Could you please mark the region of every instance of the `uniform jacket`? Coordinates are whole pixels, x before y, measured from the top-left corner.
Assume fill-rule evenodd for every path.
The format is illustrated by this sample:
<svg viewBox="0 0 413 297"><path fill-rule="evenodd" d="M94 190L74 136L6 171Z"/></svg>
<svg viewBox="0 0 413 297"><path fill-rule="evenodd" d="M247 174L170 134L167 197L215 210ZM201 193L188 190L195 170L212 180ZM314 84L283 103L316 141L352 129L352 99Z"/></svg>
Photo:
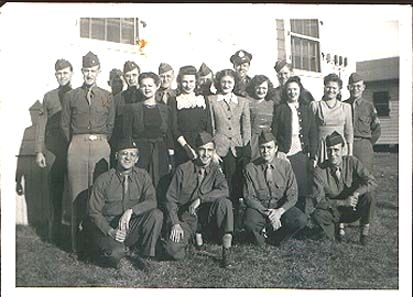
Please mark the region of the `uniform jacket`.
<svg viewBox="0 0 413 297"><path fill-rule="evenodd" d="M88 214L94 224L105 234L111 229L109 224L114 218L123 214L128 209L132 209L135 215L139 215L147 211L157 207L156 193L151 179L148 173L142 169L134 167L132 172L127 178L129 179L128 190L125 198L123 194L123 178L117 170L113 168L98 177L93 186L92 193L88 203Z"/></svg>
<svg viewBox="0 0 413 297"><path fill-rule="evenodd" d="M169 98L176 97L176 90L174 90L170 88L163 90L160 88L156 91L155 98L155 99L158 103L167 104L169 103ZM166 93L167 101L166 103L162 100L164 93Z"/></svg>
<svg viewBox="0 0 413 297"><path fill-rule="evenodd" d="M225 198L229 197L228 185L224 175L219 165L211 162L206 168L205 173L205 177L199 187L197 185L197 174L199 167L195 161L189 161L178 166L168 189L166 196L166 208L171 225L179 223L178 212L183 209L187 210L190 204L195 200L199 198L201 200L201 204L215 201L217 199Z"/></svg>
<svg viewBox="0 0 413 297"><path fill-rule="evenodd" d="M291 165L288 161L278 158L274 158L271 164L273 167L272 173L273 179L271 190L265 179L265 174L266 164L262 158L258 158L247 165L244 174L245 185L244 186L244 199L247 207L255 209L263 214L267 209L274 208L283 208L284 210L288 210L296 204L298 197L297 183Z"/></svg>
<svg viewBox="0 0 413 297"><path fill-rule="evenodd" d="M106 134L109 140L113 130L115 118L115 107L112 96L109 92L97 86L92 87L91 94L91 104L89 105L87 97L87 88L83 86L66 93L63 103L61 125L63 131L66 138L70 141L72 134Z"/></svg>
<svg viewBox="0 0 413 297"><path fill-rule="evenodd" d="M370 140L372 144L375 144L379 138L381 134L381 128L379 119L377 113L376 109L372 103L363 98L356 100L350 98L344 101L352 106L353 118L354 137L366 138Z"/></svg>
<svg viewBox="0 0 413 297"><path fill-rule="evenodd" d="M250 115L249 102L247 98L236 96L238 103L231 102L228 104L223 100L219 100L219 95L213 95L208 97L211 113L213 132L216 146L216 150L219 156L223 157L227 155L228 151L231 150L234 156L237 156L236 151L236 147L242 147L247 145L251 139L251 130Z"/></svg>
<svg viewBox="0 0 413 297"><path fill-rule="evenodd" d="M67 92L71 90L70 84L50 91L45 94L43 99L42 108L39 115L39 119L37 123L35 134L35 152L44 152L45 147L53 151L53 147L57 145L65 147L67 143L60 126L63 96Z"/></svg>
<svg viewBox="0 0 413 297"><path fill-rule="evenodd" d="M299 119L300 130L299 135L303 152L310 155L310 158L314 159L318 149L318 130L315 124L314 117L311 109L306 105L300 104L297 112ZM292 137L292 112L286 101L276 108L272 126L272 132L277 139L278 147L281 152L288 153L291 147Z"/></svg>

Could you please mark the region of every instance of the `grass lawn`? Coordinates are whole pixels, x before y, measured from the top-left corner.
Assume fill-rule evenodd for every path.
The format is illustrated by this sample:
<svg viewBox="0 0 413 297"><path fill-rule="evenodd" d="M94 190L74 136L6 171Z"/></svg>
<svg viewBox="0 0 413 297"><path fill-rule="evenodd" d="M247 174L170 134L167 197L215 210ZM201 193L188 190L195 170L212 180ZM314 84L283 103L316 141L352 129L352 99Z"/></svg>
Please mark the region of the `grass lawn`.
<svg viewBox="0 0 413 297"><path fill-rule="evenodd" d="M345 242L339 244L325 241L318 241L305 236L300 236L296 239L292 239L279 248L270 246L260 249L248 244L238 244L233 247L234 258L238 265L230 270L221 269L217 263L221 255L221 247L209 243L206 248L213 256L207 256L191 253L183 262L155 262L152 273L145 273L135 267L133 261L125 261L119 270L99 267L72 259L69 254L53 245L43 241L31 227L18 226L16 234L17 238L16 250L16 286L36 287L69 286L93 287L98 286L121 287L143 287L147 288L164 287L256 288L264 287L273 288L365 288L398 289L398 155L394 153L376 153L375 175L378 183L376 216L371 229L371 240L366 248L358 243L359 238L358 225L348 225Z"/></svg>

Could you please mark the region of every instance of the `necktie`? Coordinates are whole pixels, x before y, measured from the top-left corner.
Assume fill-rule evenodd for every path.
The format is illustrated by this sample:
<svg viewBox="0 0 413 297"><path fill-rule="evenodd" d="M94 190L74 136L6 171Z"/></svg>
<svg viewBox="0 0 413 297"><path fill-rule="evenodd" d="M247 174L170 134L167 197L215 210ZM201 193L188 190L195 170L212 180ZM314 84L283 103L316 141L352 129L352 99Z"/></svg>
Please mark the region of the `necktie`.
<svg viewBox="0 0 413 297"><path fill-rule="evenodd" d="M162 100L166 105L168 100L167 92L166 90L162 92Z"/></svg>
<svg viewBox="0 0 413 297"><path fill-rule="evenodd" d="M128 176L124 176L123 179L123 197L126 197L128 193Z"/></svg>
<svg viewBox="0 0 413 297"><path fill-rule="evenodd" d="M341 176L341 172L340 167L335 167L333 173L334 171L334 177L336 178L337 182L340 182Z"/></svg>
<svg viewBox="0 0 413 297"><path fill-rule="evenodd" d="M272 193L273 177L272 169L273 171L272 164L267 164L265 170L264 175L265 173L265 178L268 188L270 196L272 197Z"/></svg>
<svg viewBox="0 0 413 297"><path fill-rule="evenodd" d="M92 93L91 95L92 89L94 87L90 87L87 92L87 95L86 95L89 105L91 105Z"/></svg>
<svg viewBox="0 0 413 297"><path fill-rule="evenodd" d="M197 180L197 187L199 188L205 176L205 169L204 167L200 167L198 171Z"/></svg>

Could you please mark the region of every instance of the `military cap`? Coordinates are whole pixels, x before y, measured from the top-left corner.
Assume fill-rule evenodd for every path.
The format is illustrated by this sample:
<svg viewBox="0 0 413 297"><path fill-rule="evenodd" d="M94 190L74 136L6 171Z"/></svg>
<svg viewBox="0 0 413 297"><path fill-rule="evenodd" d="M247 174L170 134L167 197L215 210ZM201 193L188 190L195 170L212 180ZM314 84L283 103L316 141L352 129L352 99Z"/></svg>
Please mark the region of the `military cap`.
<svg viewBox="0 0 413 297"><path fill-rule="evenodd" d="M121 77L123 74L121 70L119 69L118 69L115 68L111 70L109 76L109 80L111 80L115 78Z"/></svg>
<svg viewBox="0 0 413 297"><path fill-rule="evenodd" d="M252 59L252 55L246 51L244 50L239 50L232 55L230 59L230 62L236 65L238 65L244 63L249 63Z"/></svg>
<svg viewBox="0 0 413 297"><path fill-rule="evenodd" d="M64 59L58 59L55 64L55 69L56 71L69 67L72 69L73 69L72 64L68 61Z"/></svg>
<svg viewBox="0 0 413 297"><path fill-rule="evenodd" d="M355 73L352 73L349 77L349 79L348 84L352 84L360 81L363 81L363 79L359 74L354 72Z"/></svg>
<svg viewBox="0 0 413 297"><path fill-rule="evenodd" d="M198 71L198 75L201 76L205 76L211 73L212 75L212 70L204 63L202 63Z"/></svg>
<svg viewBox="0 0 413 297"><path fill-rule="evenodd" d="M199 147L211 142L213 142L213 138L211 134L207 132L203 131L200 131L197 136L195 141L196 147Z"/></svg>
<svg viewBox="0 0 413 297"><path fill-rule="evenodd" d="M326 137L326 146L329 147L334 146L338 144L344 144L344 140L342 136L336 131L334 131L334 132Z"/></svg>
<svg viewBox="0 0 413 297"><path fill-rule="evenodd" d="M161 74L167 72L171 70L173 70L173 69L169 64L165 63L162 63L159 65L158 74Z"/></svg>
<svg viewBox="0 0 413 297"><path fill-rule="evenodd" d="M125 137L121 139L120 140L116 146L116 150L117 152L125 149L130 149L137 148L137 146L135 142L129 137Z"/></svg>
<svg viewBox="0 0 413 297"><path fill-rule="evenodd" d="M82 66L85 67L92 67L98 65L100 65L99 59L98 59L97 55L96 55L90 51L84 56L83 55Z"/></svg>
<svg viewBox="0 0 413 297"><path fill-rule="evenodd" d="M182 75L196 75L197 71L195 67L190 65L186 66L184 66L179 69L179 74Z"/></svg>
<svg viewBox="0 0 413 297"><path fill-rule="evenodd" d="M126 73L131 71L135 69L139 69L138 70L140 73L140 69L138 65L133 61L127 61L124 63L123 72L124 73Z"/></svg>
<svg viewBox="0 0 413 297"><path fill-rule="evenodd" d="M270 142L270 141L274 141L275 144L277 144L276 138L274 136L271 132L267 131L262 131L258 139L258 143L259 145Z"/></svg>
<svg viewBox="0 0 413 297"><path fill-rule="evenodd" d="M284 60L279 60L275 62L274 68L277 73L280 72L283 67L287 65L290 69L292 67L290 63L289 64L286 60L282 59Z"/></svg>

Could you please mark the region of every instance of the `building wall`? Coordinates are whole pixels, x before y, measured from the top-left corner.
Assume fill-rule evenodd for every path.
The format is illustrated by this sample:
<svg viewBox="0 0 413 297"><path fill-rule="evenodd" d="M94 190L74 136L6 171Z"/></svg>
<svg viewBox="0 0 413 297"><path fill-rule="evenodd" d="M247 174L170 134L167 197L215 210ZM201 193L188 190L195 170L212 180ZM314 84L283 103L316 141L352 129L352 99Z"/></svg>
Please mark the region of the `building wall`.
<svg viewBox="0 0 413 297"><path fill-rule="evenodd" d="M389 116L384 116L380 117L381 127L381 136L376 144L398 144L399 118L399 80L388 80L384 81L366 82L367 87L364 93L364 97L372 102L373 102L373 92L388 91L390 96L389 104L390 112Z"/></svg>

